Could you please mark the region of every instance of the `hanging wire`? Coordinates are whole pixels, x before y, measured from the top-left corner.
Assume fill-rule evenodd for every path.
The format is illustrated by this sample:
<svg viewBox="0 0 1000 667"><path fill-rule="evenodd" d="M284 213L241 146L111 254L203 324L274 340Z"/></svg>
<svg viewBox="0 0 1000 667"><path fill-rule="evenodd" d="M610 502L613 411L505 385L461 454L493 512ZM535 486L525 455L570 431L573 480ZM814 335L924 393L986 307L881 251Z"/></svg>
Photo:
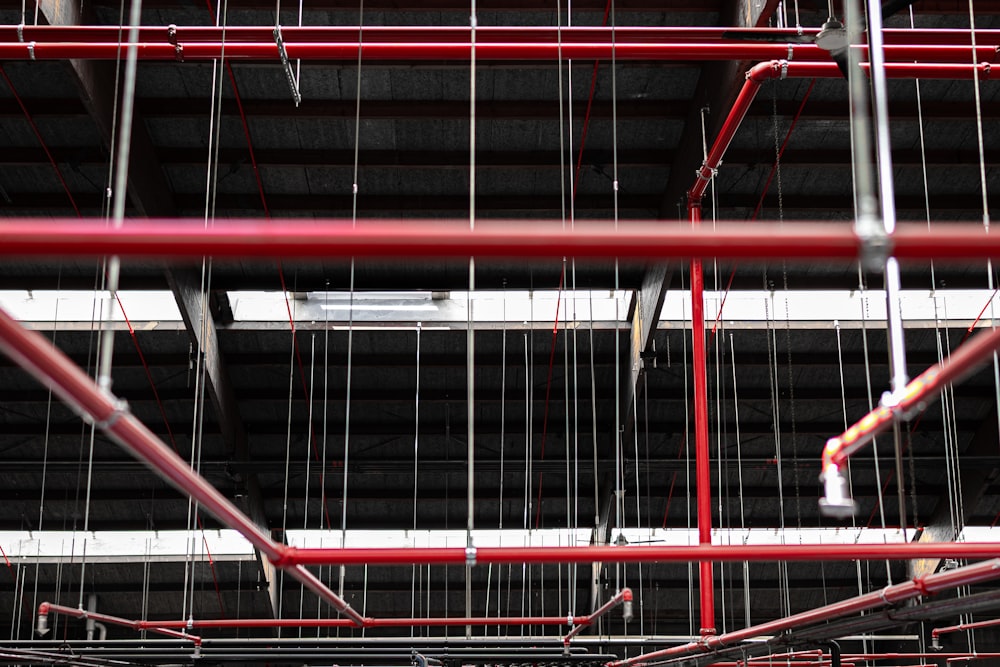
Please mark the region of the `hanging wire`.
<svg viewBox="0 0 1000 667"><path fill-rule="evenodd" d="M741 445L740 420L739 416L737 379L734 336L730 331L730 363L732 368L733 388L733 403L735 426L738 490L740 500L739 505L739 512L740 528L743 535L742 542L745 547L749 538L746 529L745 515L743 499L744 495L743 486L743 467ZM751 606L750 583L749 561L742 561L743 587L744 627L751 627Z"/></svg>
<svg viewBox="0 0 1000 667"><path fill-rule="evenodd" d="M311 463L310 450L313 445L312 438L314 431L312 427L313 422L315 378L316 352L316 336L314 332L311 336L310 366L309 389L307 415L307 427L305 457L305 481L303 505L303 531L308 530L311 470ZM305 587L303 582L300 586L299 607L299 617L303 619L303 613L305 597ZM299 627L298 632L301 639L303 628Z"/></svg>
<svg viewBox="0 0 1000 667"><path fill-rule="evenodd" d="M419 473L419 439L420 429L419 422L420 400L420 362L421 340L421 323L418 322L415 331L416 335L415 348L414 426L413 461L413 495L412 528L415 535L417 528L418 491ZM418 598L417 591L417 575L418 567L415 563L412 567L411 602L411 617L417 618L415 606Z"/></svg>

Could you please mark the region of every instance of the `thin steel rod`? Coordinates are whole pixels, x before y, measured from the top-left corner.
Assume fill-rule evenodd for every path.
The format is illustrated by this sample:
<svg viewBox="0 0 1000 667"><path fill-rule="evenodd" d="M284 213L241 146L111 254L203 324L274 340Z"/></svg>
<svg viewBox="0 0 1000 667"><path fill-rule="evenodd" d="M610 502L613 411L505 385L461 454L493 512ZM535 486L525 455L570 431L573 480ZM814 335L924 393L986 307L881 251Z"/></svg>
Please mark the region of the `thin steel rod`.
<svg viewBox="0 0 1000 667"><path fill-rule="evenodd" d="M446 257L554 257L687 258L695 256L724 258L791 259L819 258L856 262L863 245L849 224L787 223L779 228L763 223L720 223L712 229L694 229L657 223L628 223L614 230L611 223L578 224L570 230L553 221L482 222L472 231L465 221L366 221L354 228L349 220L274 219L267 222L257 219L219 221L208 229L200 221L179 219L129 221L120 229L109 229L103 223L65 219L11 218L0 221L0 256L15 257L61 256L66 257L117 255L132 257L184 258L359 257L439 258ZM981 225L957 223L927 229L926 225L900 225L891 238L892 253L901 260L962 260L1000 257L1000 236L985 233Z"/></svg>
<svg viewBox="0 0 1000 667"><path fill-rule="evenodd" d="M703 638L699 641L653 652L610 663L607 667L629 667L665 659L710 653L753 638L781 633L808 625L819 623L929 595L934 593L959 587L989 581L1000 577L1000 558L948 571L928 575L898 584L888 586L883 589L776 620L717 636Z"/></svg>
<svg viewBox="0 0 1000 667"><path fill-rule="evenodd" d="M795 45L741 42L735 43L663 43L654 41L612 44L608 42L557 43L512 41L476 44L476 59L488 61L557 60L560 49L564 58L611 60L613 50L616 61L664 61L677 62L743 60L763 60L787 58L791 49L796 63L805 64L813 61L831 68L816 76L838 77L841 73L827 52L814 45ZM437 61L470 61L472 47L469 42L285 42L287 57L291 59L337 61L356 61L359 48L365 61ZM165 42L141 42L125 45L136 48L138 59L178 62L212 60L223 56L232 60L280 60L280 50L274 42L190 42L179 44ZM895 62L886 65L887 76L902 76L895 72L901 67L913 66L912 62L951 63L959 72L972 70L971 59L985 64L981 77L988 78L990 73L989 63L997 56L997 46L977 46L974 51L968 46L902 44L885 46L885 56ZM0 43L0 60L54 60L77 59L114 60L120 45L110 42L24 42L10 41Z"/></svg>

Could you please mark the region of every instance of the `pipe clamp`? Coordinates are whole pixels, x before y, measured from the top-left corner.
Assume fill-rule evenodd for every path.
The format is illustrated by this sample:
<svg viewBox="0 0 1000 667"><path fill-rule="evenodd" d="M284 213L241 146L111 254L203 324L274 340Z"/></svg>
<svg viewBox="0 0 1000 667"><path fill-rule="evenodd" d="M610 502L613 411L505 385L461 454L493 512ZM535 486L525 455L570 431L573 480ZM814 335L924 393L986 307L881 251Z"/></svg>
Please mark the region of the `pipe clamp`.
<svg viewBox="0 0 1000 667"><path fill-rule="evenodd" d="M467 566L472 566L476 565L477 553L476 547L470 546L465 548L465 560Z"/></svg>

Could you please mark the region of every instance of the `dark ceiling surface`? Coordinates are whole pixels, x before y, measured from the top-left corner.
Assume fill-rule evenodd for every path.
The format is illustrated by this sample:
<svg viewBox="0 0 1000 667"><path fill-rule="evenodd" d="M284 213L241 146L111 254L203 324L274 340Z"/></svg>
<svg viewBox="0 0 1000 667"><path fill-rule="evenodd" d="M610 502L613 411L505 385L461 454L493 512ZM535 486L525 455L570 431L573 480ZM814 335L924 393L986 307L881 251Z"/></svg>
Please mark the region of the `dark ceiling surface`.
<svg viewBox="0 0 1000 667"><path fill-rule="evenodd" d="M113 389L140 419L248 512L258 502L276 539L292 528L367 530L464 530L466 523L467 336L461 326L416 331L415 320L347 330L347 323L233 322L228 291L274 291L463 290L469 286L467 262L405 261L218 261L211 264L211 307L223 371L207 390L199 384L197 335L176 322L140 322L115 334ZM301 106L295 107L279 64L234 60L230 71L207 62L140 63L129 214L201 218L348 218L428 221L469 216L469 66L456 62L303 62ZM837 526L945 530L953 522L990 527L1000 514L996 381L991 367L967 379L902 429L902 468L898 470L891 436L855 457L850 474L860 511L852 523L823 518L817 510L819 455L825 441L870 410L890 381L883 322L807 325L776 314L768 325L722 327L709 341L709 385L715 526L771 530ZM645 341L642 370L633 386L628 317L621 321L484 324L475 334L475 523L478 528L594 528L595 517L610 516L610 528L688 528L694 523L690 324L666 321ZM711 141L751 63L575 62L481 62L476 68L476 219L657 220L679 225L681 199L702 159L702 127ZM2 531L183 530L190 526L189 502L3 358L0 364L0 525ZM809 220L846 225L854 219L847 83L839 78L766 82L736 136L705 202L705 220ZM241 560L91 563L13 561L0 592L0 625L11 628L9 650L27 648L37 600L76 605L81 591L96 594L100 611L129 619L330 617L295 581L269 581L253 555ZM101 216L111 153L107 129L89 94L115 95L113 85L88 89L69 63L9 61L0 88L0 217ZM972 81L890 81L893 172L900 220L934 225L983 220L981 172L989 195L999 190L1000 88L991 80ZM765 621L901 581L909 575L905 562L720 565L717 570L720 630ZM319 572L369 617L465 615L465 568L351 567ZM656 267L611 261L477 261L476 287L483 290L620 289L645 295L651 280L679 292L690 283L685 266ZM554 566L472 569L473 615L577 614L590 611L591 569ZM632 637L697 635L697 602L688 565L603 567L598 586L605 597L625 581L637 591L636 621L610 616L602 632ZM706 264L708 287L774 290L880 288L883 277L842 263ZM744 2L618 0L613 18L617 26L736 26ZM101 280L100 262L81 259L5 259L0 264L0 290L93 289ZM560 9L520 0L477 2L480 26L602 25L606 3L587 0ZM365 26L467 26L467 2L366 0L360 18ZM201 265L125 260L120 285L127 290L174 290L199 281ZM964 339L969 322L909 327L906 338L910 374L921 372ZM992 288L985 265L904 265L905 288ZM244 647L220 644L218 662L317 664L316 645L304 641ZM210 8L187 0L144 2L144 25L210 25ZM90 327L32 323L75 361L92 370L97 338ZM919 28L968 28L966 2L924 0L912 5ZM321 1L304 6L302 24L358 26L359 7ZM273 26L274 6L243 0L228 4L227 25ZM1000 5L979 0L974 9L980 44L1000 46ZM126 645L123 661L172 663L195 660L172 643L154 657ZM82 7L86 23L115 25L120 7L101 0ZM388 656L333 659L339 664L409 662L409 646L384 643ZM311 630L305 636L340 639L324 656L351 650L361 631ZM61 621L56 633L71 647L84 636L83 621ZM205 631L206 637L274 639L273 630ZM625 484L622 514L610 510L618 458ZM21 4L0 0L0 25L22 22ZM638 652L610 639L579 661L602 662L601 651ZM801 25L817 28L827 16L802 1ZM459 651L464 628L455 628L453 663L486 663ZM365 639L427 632L405 628L368 630ZM921 627L871 620L873 626L916 636ZM537 654L522 663L568 664L577 658ZM762 25L775 25L775 2L762 3ZM556 632L554 628L512 628L507 637ZM282 24L298 24L298 7L281 6ZM220 410L217 391L235 397L236 413ZM131 628L108 627L110 639L135 640ZM914 650L916 643L882 641L874 646ZM446 631L434 628L422 641L429 648ZM246 455L234 444L233 431L245 433ZM909 27L906 14L890 18L889 27ZM213 96L221 94L220 116L213 122ZM979 650L1000 642L984 633Z"/></svg>

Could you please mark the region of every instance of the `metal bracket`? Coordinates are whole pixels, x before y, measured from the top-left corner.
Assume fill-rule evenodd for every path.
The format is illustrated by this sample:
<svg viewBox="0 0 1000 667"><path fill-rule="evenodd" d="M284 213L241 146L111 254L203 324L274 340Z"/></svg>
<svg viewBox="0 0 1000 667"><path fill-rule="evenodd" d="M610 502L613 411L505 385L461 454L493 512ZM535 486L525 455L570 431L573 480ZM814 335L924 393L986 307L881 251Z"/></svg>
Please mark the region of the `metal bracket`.
<svg viewBox="0 0 1000 667"><path fill-rule="evenodd" d="M884 270L886 261L891 254L892 248L891 238L887 235L880 221L875 212L876 208L874 202L860 202L859 216L855 226L855 233L859 241L859 258L864 268L871 271L879 271Z"/></svg>
<svg viewBox="0 0 1000 667"><path fill-rule="evenodd" d="M119 399L114 399L114 407L111 413L102 421L93 420L94 426L101 430L106 430L111 428L121 417L129 415L129 408L126 401Z"/></svg>
<svg viewBox="0 0 1000 667"><path fill-rule="evenodd" d="M35 48L36 42L31 40L27 45L30 61L36 61Z"/></svg>
<svg viewBox="0 0 1000 667"><path fill-rule="evenodd" d="M296 107L300 106L301 100L301 96L296 79L293 73L282 36L280 25L276 25L273 31L273 36L279 52L280 59L292 97Z"/></svg>
<svg viewBox="0 0 1000 667"><path fill-rule="evenodd" d="M787 60L781 60L781 68L780 79L784 80L787 78L789 63ZM791 47L789 53L789 59L791 59Z"/></svg>
<svg viewBox="0 0 1000 667"><path fill-rule="evenodd" d="M18 42L24 43L23 31L25 26L24 23L21 23L16 26L17 38L18 36Z"/></svg>
<svg viewBox="0 0 1000 667"><path fill-rule="evenodd" d="M170 24L167 28L167 39L169 43L173 45L177 45L177 28L176 24Z"/></svg>
<svg viewBox="0 0 1000 667"><path fill-rule="evenodd" d="M472 566L476 565L476 561L477 551L476 547L469 546L465 548L466 562L466 566Z"/></svg>
<svg viewBox="0 0 1000 667"><path fill-rule="evenodd" d="M787 60L789 61L793 60L794 44L790 43L789 42L788 47ZM787 72L787 63L785 63L783 70ZM784 76L781 77L784 78Z"/></svg>
<svg viewBox="0 0 1000 667"><path fill-rule="evenodd" d="M175 60L178 62L184 62L183 49L183 45L179 44L175 44Z"/></svg>

